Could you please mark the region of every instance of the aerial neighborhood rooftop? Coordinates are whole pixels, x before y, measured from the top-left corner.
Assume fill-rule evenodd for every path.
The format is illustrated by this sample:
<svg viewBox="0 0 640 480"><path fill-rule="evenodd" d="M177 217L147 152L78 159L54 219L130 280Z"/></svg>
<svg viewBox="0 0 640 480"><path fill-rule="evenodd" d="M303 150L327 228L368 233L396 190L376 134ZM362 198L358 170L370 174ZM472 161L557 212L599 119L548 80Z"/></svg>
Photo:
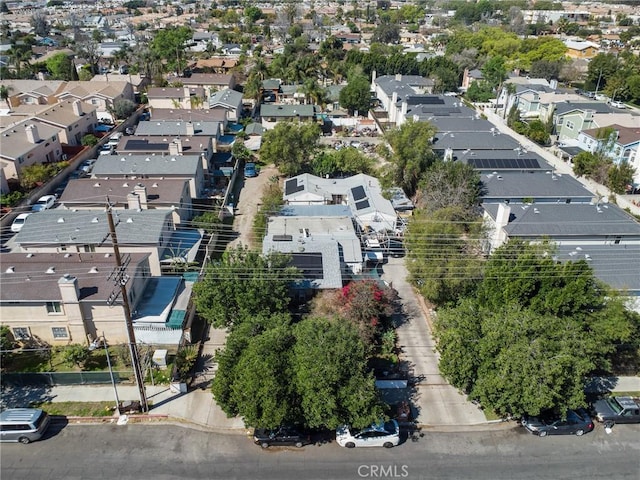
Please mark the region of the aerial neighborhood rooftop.
<svg viewBox="0 0 640 480"><path fill-rule="evenodd" d="M272 382L296 389L281 418L306 427L331 427L340 446L358 446L362 432L386 447L396 446L403 402L385 400L398 387L409 396L414 379L441 368L443 381L467 408L473 399L505 419L553 408L566 418L569 393L540 404L538 411L523 411L528 401L505 403L479 379L486 365L477 364L464 382L452 369L461 364L447 342L488 342L492 318L504 317L505 326L517 312L529 325L513 338L539 337L542 345L559 344L539 322L575 322L580 336L615 312L624 328L602 327L603 351L585 353L593 365L614 371L626 347L640 358L633 322L640 310L640 13L631 4L527 1L503 9L502 2L306 1L184 3L0 1L0 183L2 210L0 322L15 352L36 348L133 344L131 366L140 389L136 344L175 355L170 384L185 394L200 373L227 417L242 417L247 427L274 428L261 407L245 408L246 397L261 402L258 390L236 397L249 377L267 379L297 369L293 363L275 373L270 362L301 361L300 345L331 345L338 365L362 365L353 382L373 382L333 417L314 419L299 377ZM402 400L425 425L435 423L432 392ZM231 347L265 357L261 371L245 377L242 369L260 362L224 347L229 338ZM432 338L434 322L437 334L429 354L407 347L415 338ZM597 370L574 367L566 390ZM163 370L167 365L149 358L144 368ZM261 440L256 429L254 441L265 449L277 435ZM576 348L547 358L582 356ZM330 384L352 384L347 372ZM309 353L319 365L333 357ZM361 343L339 351L342 340ZM549 392L565 389L548 380ZM515 347L505 335L500 348ZM351 432L343 423L369 429ZM367 427L377 417L391 421Z"/></svg>

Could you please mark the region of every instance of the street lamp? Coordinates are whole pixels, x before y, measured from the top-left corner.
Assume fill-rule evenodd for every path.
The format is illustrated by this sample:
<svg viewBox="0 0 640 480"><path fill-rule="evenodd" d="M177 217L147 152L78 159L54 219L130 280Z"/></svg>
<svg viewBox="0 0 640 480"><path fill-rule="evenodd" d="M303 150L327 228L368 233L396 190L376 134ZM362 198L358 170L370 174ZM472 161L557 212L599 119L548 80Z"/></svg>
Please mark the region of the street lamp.
<svg viewBox="0 0 640 480"><path fill-rule="evenodd" d="M89 346L89 351L92 351L98 348L101 340L102 340L104 346L108 367L112 386L116 403L116 412L120 415L120 403L117 391L116 384L110 359L107 343L106 339L103 331L102 335L95 339Z"/></svg>

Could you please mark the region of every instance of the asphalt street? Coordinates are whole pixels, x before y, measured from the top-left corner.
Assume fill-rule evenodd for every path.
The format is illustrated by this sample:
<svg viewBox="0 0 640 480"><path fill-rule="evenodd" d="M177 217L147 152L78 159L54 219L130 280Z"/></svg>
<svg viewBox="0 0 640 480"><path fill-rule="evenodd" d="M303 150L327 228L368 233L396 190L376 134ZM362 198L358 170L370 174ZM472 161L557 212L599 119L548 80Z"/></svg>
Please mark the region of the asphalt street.
<svg viewBox="0 0 640 480"><path fill-rule="evenodd" d="M290 480L383 478L480 480L521 479L598 479L603 477L619 480L637 480L640 474L640 425L616 426L609 436L599 424L595 431L582 437L568 436L539 438L529 434L514 424L508 424L504 429L461 433L423 432L392 449L344 449L333 442L307 446L301 449L280 447L263 451L244 434L228 435L208 433L170 425L85 426L71 425L54 428L45 440L28 445L1 444L1 479L114 479L158 480L179 479L232 479Z"/></svg>

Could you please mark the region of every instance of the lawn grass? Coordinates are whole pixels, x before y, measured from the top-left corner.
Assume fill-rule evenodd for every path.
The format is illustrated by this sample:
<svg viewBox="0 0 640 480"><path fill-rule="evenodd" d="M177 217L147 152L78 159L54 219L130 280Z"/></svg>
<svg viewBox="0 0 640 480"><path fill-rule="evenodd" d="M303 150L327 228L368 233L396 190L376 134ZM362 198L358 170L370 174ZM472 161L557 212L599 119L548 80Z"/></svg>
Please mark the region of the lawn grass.
<svg viewBox="0 0 640 480"><path fill-rule="evenodd" d="M610 393L610 396L628 396L636 398L640 398L640 391L623 391L621 392L615 391Z"/></svg>
<svg viewBox="0 0 640 480"><path fill-rule="evenodd" d="M502 420L503 417L494 412L495 411L483 409L483 412L488 422L489 421Z"/></svg>
<svg viewBox="0 0 640 480"><path fill-rule="evenodd" d="M113 415L115 407L115 402L33 402L31 405L32 408L40 408L52 415L72 417L70 416L91 417L107 417Z"/></svg>

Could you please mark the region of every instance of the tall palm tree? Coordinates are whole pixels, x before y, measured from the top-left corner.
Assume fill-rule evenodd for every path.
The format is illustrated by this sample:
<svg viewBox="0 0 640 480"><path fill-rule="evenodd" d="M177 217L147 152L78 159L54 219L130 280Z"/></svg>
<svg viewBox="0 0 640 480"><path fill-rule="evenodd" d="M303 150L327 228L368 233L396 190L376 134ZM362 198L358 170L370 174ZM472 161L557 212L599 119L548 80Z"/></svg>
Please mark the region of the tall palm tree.
<svg viewBox="0 0 640 480"><path fill-rule="evenodd" d="M0 99L6 103L9 109L11 109L11 106L9 98L10 96L10 91L14 88L10 86L0 85Z"/></svg>

